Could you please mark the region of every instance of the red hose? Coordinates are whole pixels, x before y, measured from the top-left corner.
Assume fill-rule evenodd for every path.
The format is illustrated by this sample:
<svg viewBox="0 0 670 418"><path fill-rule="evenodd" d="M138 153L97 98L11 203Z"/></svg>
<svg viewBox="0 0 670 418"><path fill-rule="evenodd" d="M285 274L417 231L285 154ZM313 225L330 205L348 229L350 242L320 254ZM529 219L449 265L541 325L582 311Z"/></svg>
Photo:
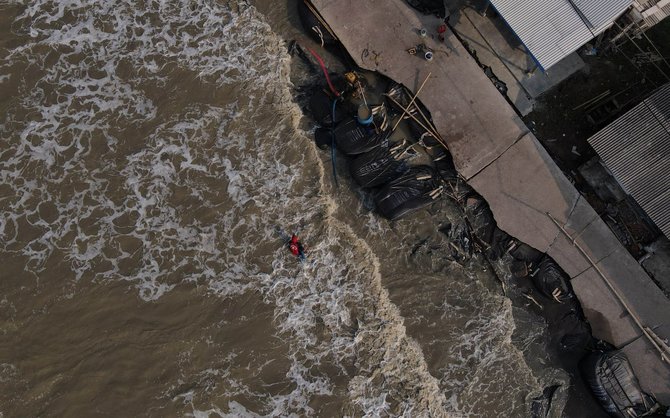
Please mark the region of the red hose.
<svg viewBox="0 0 670 418"><path fill-rule="evenodd" d="M315 57L321 67L326 79L328 85L330 89L336 97L340 97L340 93L335 89L329 77L328 72L324 63L320 56L314 51L311 48L307 47L308 51Z"/></svg>

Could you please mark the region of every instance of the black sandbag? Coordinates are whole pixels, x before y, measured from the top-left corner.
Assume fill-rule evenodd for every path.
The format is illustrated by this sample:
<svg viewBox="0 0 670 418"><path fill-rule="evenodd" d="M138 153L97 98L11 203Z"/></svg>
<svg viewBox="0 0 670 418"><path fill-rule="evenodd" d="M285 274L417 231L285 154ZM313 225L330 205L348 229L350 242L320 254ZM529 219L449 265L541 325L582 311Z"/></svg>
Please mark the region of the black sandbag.
<svg viewBox="0 0 670 418"><path fill-rule="evenodd" d="M408 109L409 104L412 102L412 94L407 91L402 85L396 83L387 90L387 95L393 98L394 100L388 99L388 105L390 109L394 110L397 114L401 115L405 114L405 109L412 111L415 106L419 109L421 113L428 118L431 123L433 122L429 111L425 105L417 97L412 104L412 109ZM421 135L426 131L412 118L407 116L408 117L407 121L413 129L417 129L414 133ZM413 115L425 125L423 118L419 112L411 112L417 114Z"/></svg>
<svg viewBox="0 0 670 418"><path fill-rule="evenodd" d="M473 234L482 242L491 245L493 239L493 235L496 225L493 215L487 203L482 199L476 196L472 196L467 198L464 212L468 221L471 225Z"/></svg>
<svg viewBox="0 0 670 418"><path fill-rule="evenodd" d="M545 256L539 263L537 272L533 275L532 279L534 284L542 294L549 298L563 304L571 298L572 294L567 284L566 276L557 264L549 257Z"/></svg>
<svg viewBox="0 0 670 418"><path fill-rule="evenodd" d="M559 348L566 352L572 352L576 354L578 352L583 352L592 341L592 337L590 327L581 314L580 308L576 306L568 311L555 321L554 330L555 335L560 336L559 341Z"/></svg>
<svg viewBox="0 0 670 418"><path fill-rule="evenodd" d="M590 338L590 334L582 333L569 333L562 336L559 341L559 348L564 351L578 351L584 349L588 343Z"/></svg>
<svg viewBox="0 0 670 418"><path fill-rule="evenodd" d="M378 212L387 219L396 220L414 211L431 204L434 200L430 197L429 193L438 187L437 177L433 169L429 167L419 166L421 167L413 167L399 177L386 184L375 196L375 201ZM416 179L426 176L430 177L426 179Z"/></svg>
<svg viewBox="0 0 670 418"><path fill-rule="evenodd" d="M357 183L363 187L375 187L386 183L396 178L408 169L407 164L394 158L391 154L388 145L382 146L360 155L351 162L350 168L352 176Z"/></svg>
<svg viewBox="0 0 670 418"><path fill-rule="evenodd" d="M455 181L459 179L458 173L453 166L448 164L443 164L441 160L440 162L436 163L436 168L438 173L442 178L445 182Z"/></svg>
<svg viewBox="0 0 670 418"><path fill-rule="evenodd" d="M338 41L321 22L308 6L306 0L298 0L298 10L299 18L304 29L313 39L320 43L323 40L324 45L330 45L334 44Z"/></svg>
<svg viewBox="0 0 670 418"><path fill-rule="evenodd" d="M466 198L475 194L474 189L470 186L460 177L455 169L451 168L447 165L445 166L438 163L438 171L440 176L444 181L446 185L446 194L460 204L465 203Z"/></svg>
<svg viewBox="0 0 670 418"><path fill-rule="evenodd" d="M581 371L593 394L603 407L612 417L623 418L628 418L632 416L641 416L650 411L656 404L656 400L650 395L643 392L628 360L624 353L620 351L611 351L607 352L595 352L584 358L580 364ZM628 410L634 414L629 414Z"/></svg>
<svg viewBox="0 0 670 418"><path fill-rule="evenodd" d="M393 207L390 211L384 212L380 210L380 214L390 220L393 221L400 219L405 216L415 211L423 208L433 203L434 201L431 197L424 194L420 196L416 197L410 198L406 200L397 206Z"/></svg>
<svg viewBox="0 0 670 418"><path fill-rule="evenodd" d="M333 96L324 89L319 89L310 97L309 108L313 118L321 125L327 127L333 126ZM343 120L344 116L340 108L337 107L342 105L338 104L335 108L335 124L337 124Z"/></svg>
<svg viewBox="0 0 670 418"><path fill-rule="evenodd" d="M450 241L451 244L455 244L449 246L451 252L451 256L453 259L458 261L463 259L467 259L471 257L474 249L470 228L465 221L459 221L447 231L441 229L441 232L445 233Z"/></svg>
<svg viewBox="0 0 670 418"><path fill-rule="evenodd" d="M435 167L439 174L443 172L448 173L453 173L457 176L455 169L455 167L452 156L447 151L447 157L439 160L435 162ZM424 144L429 141L424 140Z"/></svg>
<svg viewBox="0 0 670 418"><path fill-rule="evenodd" d="M381 145L385 139L384 134L376 134L373 129L361 125L353 118L345 121L337 125L334 132L335 136L335 140L338 150L348 155L358 155L369 151Z"/></svg>
<svg viewBox="0 0 670 418"><path fill-rule="evenodd" d="M528 262L535 262L539 261L543 257L543 253L524 243L517 241L514 246L510 249L510 253L515 259Z"/></svg>
<svg viewBox="0 0 670 418"><path fill-rule="evenodd" d="M507 233L503 231L495 225L495 221L492 216L494 224L491 242L489 243L489 247L486 251L486 256L491 260L496 260L503 256L506 252L512 239Z"/></svg>
<svg viewBox="0 0 670 418"><path fill-rule="evenodd" d="M332 138L333 138L331 129L323 128L317 128L315 132L315 142L317 146L321 149L326 149L332 145Z"/></svg>

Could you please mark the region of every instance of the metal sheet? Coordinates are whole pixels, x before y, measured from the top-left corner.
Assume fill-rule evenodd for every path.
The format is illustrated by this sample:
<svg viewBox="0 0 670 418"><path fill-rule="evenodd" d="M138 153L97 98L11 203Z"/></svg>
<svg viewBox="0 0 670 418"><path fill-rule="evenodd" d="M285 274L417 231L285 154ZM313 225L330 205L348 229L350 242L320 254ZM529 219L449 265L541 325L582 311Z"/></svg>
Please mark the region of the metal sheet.
<svg viewBox="0 0 670 418"><path fill-rule="evenodd" d="M573 4L578 8L587 24L596 35L608 28L618 16L622 14L632 4L632 0L572 0Z"/></svg>
<svg viewBox="0 0 670 418"><path fill-rule="evenodd" d="M654 116L661 124L664 128L670 132L670 99L666 98L670 96L670 83L663 86L648 99L646 101L648 107Z"/></svg>
<svg viewBox="0 0 670 418"><path fill-rule="evenodd" d="M670 212L668 209L668 203L670 200L670 190L668 190L662 194L661 194L648 204L646 205L645 210L651 219L653 219L656 224L667 237L670 233Z"/></svg>
<svg viewBox="0 0 670 418"><path fill-rule="evenodd" d="M632 196L666 236L670 239L670 82L657 90L647 99L590 138L588 141L623 188Z"/></svg>
<svg viewBox="0 0 670 418"><path fill-rule="evenodd" d="M632 2L631 0L491 0L491 3L513 30L542 68L546 70L579 48L609 26ZM577 3L583 3L584 10L580 10ZM590 23L589 16L596 23Z"/></svg>

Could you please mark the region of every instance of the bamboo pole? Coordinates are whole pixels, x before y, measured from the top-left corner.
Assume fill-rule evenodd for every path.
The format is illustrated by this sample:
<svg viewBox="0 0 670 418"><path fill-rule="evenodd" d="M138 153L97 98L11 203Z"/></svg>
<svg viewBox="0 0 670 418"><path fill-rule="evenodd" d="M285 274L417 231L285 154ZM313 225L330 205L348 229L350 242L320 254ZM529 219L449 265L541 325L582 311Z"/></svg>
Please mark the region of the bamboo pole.
<svg viewBox="0 0 670 418"><path fill-rule="evenodd" d="M438 139L443 142L443 139L439 134L436 128L432 122L428 119L422 111L420 107L415 105L415 107L422 117L428 126L432 128L433 132L433 133L436 137L436 139Z"/></svg>
<svg viewBox="0 0 670 418"><path fill-rule="evenodd" d="M448 146L447 145L437 134L427 127L413 115L410 113L408 113L407 109L403 107L403 106L390 96L386 96L403 110L406 113L421 127L427 132L435 137L435 138L444 148L448 150Z"/></svg>
<svg viewBox="0 0 670 418"><path fill-rule="evenodd" d="M439 134L436 128L432 122L428 119L421 109L421 107L415 104L414 103L414 107L419 113L427 125L431 128L432 128L432 134L437 138L435 139L443 140L443 139ZM412 103L406 107L411 110ZM400 87L404 89L404 86Z"/></svg>
<svg viewBox="0 0 670 418"><path fill-rule="evenodd" d="M409 114L408 110L406 110L410 108L425 85L432 73L429 72L428 76L427 76L417 91L412 98L406 109L404 107L403 109L403 113L392 129L392 131L396 131L395 130L402 119L404 117L405 113Z"/></svg>
<svg viewBox="0 0 670 418"><path fill-rule="evenodd" d="M575 247L579 250L601 277L607 286L630 315L633 320L653 347L657 350L660 355L662 361L667 363L669 360L668 354L655 340L650 333L648 328L641 323L641 320L635 311L630 307L625 299L604 274L593 260L573 238L569 234L564 228L548 211L546 214L568 239L570 239Z"/></svg>
<svg viewBox="0 0 670 418"><path fill-rule="evenodd" d="M609 88L608 90L584 102L577 106L572 109L574 111L586 106L588 106L604 98L611 93L610 92Z"/></svg>

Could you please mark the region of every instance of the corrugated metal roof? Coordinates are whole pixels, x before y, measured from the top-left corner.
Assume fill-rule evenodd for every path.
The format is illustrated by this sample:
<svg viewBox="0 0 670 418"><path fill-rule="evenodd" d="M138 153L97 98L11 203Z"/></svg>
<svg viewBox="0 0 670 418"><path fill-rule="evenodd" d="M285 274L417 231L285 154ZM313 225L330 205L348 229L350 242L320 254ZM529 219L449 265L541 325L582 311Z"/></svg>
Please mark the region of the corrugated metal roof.
<svg viewBox="0 0 670 418"><path fill-rule="evenodd" d="M651 96L593 136L588 141L624 189L632 196L666 236L670 239L670 82L654 92Z"/></svg>
<svg viewBox="0 0 670 418"><path fill-rule="evenodd" d="M631 4L633 0L491 0L491 3L524 44L530 53L545 70L549 68L593 38L612 24L615 19Z"/></svg>
<svg viewBox="0 0 670 418"><path fill-rule="evenodd" d="M596 35L608 28L618 16L622 14L628 7L632 5L632 0L572 0L572 3L577 7L592 30Z"/></svg>

